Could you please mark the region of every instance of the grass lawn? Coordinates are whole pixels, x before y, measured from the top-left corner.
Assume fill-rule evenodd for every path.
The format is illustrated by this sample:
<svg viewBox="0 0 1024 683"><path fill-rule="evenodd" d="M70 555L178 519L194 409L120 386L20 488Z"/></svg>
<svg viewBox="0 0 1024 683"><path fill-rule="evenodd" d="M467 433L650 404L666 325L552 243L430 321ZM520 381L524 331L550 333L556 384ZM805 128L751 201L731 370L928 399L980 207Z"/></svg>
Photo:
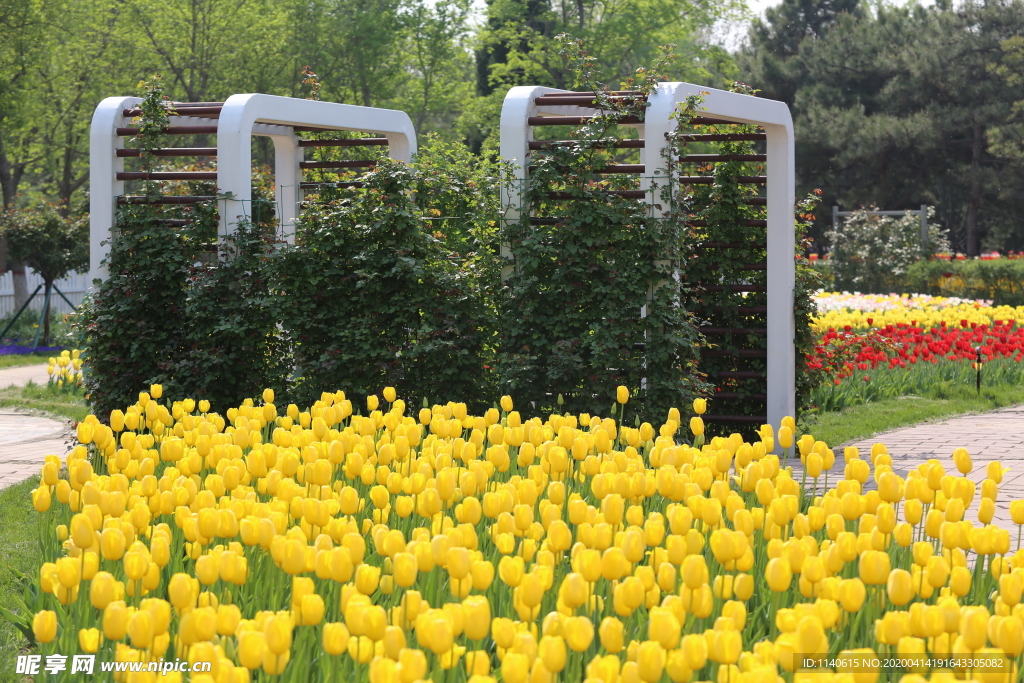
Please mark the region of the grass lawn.
<svg viewBox="0 0 1024 683"><path fill-rule="evenodd" d="M37 577L40 564L40 550L37 538L37 514L33 508L30 493L39 483L39 477L33 478L0 491L0 604L9 609L16 609L10 596L21 596L23 592L19 572L33 578ZM5 683L25 679L15 673L17 655L26 653L28 645L22 633L5 619L0 618L0 682Z"/></svg>
<svg viewBox="0 0 1024 683"><path fill-rule="evenodd" d="M8 354L0 355L0 369L12 367L19 367L32 365L45 364L49 358L60 354L57 352L51 353Z"/></svg>
<svg viewBox="0 0 1024 683"><path fill-rule="evenodd" d="M928 421L939 420L953 416L991 411L995 409L1024 403L1024 386L983 387L980 397L972 387L951 393L947 388L937 388L927 396L907 396L883 400L847 407L839 411L814 414L801 421L801 431L807 431L834 448L852 441L868 438L879 433Z"/></svg>
<svg viewBox="0 0 1024 683"><path fill-rule="evenodd" d="M68 393L48 386L30 383L23 387L9 387L0 389L0 407L15 408L31 411L37 413L44 413L54 417L80 421L84 419L90 412L82 395Z"/></svg>

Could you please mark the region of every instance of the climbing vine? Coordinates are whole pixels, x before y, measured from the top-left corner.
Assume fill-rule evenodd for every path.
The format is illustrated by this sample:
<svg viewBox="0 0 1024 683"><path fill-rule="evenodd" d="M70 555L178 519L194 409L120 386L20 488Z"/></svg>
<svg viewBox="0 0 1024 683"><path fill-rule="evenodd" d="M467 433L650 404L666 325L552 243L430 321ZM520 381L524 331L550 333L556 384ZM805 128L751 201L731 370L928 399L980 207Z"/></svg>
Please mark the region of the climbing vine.
<svg viewBox="0 0 1024 683"><path fill-rule="evenodd" d="M601 174L615 158L620 123L644 120L647 95L657 87L663 62L651 70L639 70L630 86L636 97L615 97L595 78L590 61L578 41L564 37L562 53L576 71L579 86L594 93L599 113L573 132L570 144L547 147L531 156L529 181L512 191L522 191L524 209L521 219L506 222L500 233L514 265L502 291L499 372L500 390L519 402L530 401L537 410L607 412L608 386L624 385L632 391L638 419L663 418L669 407L682 405L708 388L697 371L697 348L702 338L683 302L683 290L673 278L671 264L680 260L682 237L679 223L655 219L648 204L635 198L639 180L635 177Z"/></svg>

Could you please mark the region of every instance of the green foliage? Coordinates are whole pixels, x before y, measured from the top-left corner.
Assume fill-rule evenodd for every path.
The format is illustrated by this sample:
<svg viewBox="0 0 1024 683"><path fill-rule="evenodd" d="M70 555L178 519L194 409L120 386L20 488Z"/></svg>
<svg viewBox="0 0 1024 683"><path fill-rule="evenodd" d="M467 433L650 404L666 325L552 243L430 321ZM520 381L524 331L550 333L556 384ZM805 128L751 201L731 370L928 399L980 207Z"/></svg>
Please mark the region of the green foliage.
<svg viewBox="0 0 1024 683"><path fill-rule="evenodd" d="M31 208L8 211L0 225L0 234L6 237L11 258L24 263L36 271L47 284L62 278L71 272L84 270L88 264L88 220L82 216L67 216L66 207L45 203Z"/></svg>
<svg viewBox="0 0 1024 683"><path fill-rule="evenodd" d="M138 107L142 114L134 118L132 122L138 124L139 132L129 141L136 147L141 150L141 157L146 170L151 170L152 164L154 160L153 151L160 148L164 139L164 131L170 124L170 117L176 113L165 94L161 75L154 75L150 80L141 82L138 86L144 89L144 96Z"/></svg>
<svg viewBox="0 0 1024 683"><path fill-rule="evenodd" d="M169 394L210 400L214 406L239 406L244 399L257 396L268 387L284 395L290 370L287 335L280 331L271 304L273 293L265 265L278 244L272 227L243 223L238 225L232 238L221 243L218 260L208 259L191 269L184 305L185 331L166 383Z"/></svg>
<svg viewBox="0 0 1024 683"><path fill-rule="evenodd" d="M997 157L1018 162L1024 161L1024 96L1019 100L1013 103L1011 112L1006 121L989 129L987 141L991 152ZM1009 88L1020 94L1020 90L1024 83L1024 35L1019 34L1009 37L1000 44L1002 54L998 62L989 65L989 71L1001 80Z"/></svg>
<svg viewBox="0 0 1024 683"><path fill-rule="evenodd" d="M995 305L1024 306L1024 259L999 259L995 260L972 260L952 261L938 260L920 261L909 268L905 281L904 291L921 293L939 296L992 300Z"/></svg>
<svg viewBox="0 0 1024 683"><path fill-rule="evenodd" d="M78 328L81 343L89 349L86 378L91 403L101 415L134 400L137 392L153 383L164 384L169 394L210 400L217 407L235 405L269 387L284 391L289 368L284 335L277 329L277 319L268 311L272 293L264 265L274 246L273 228L241 224L233 238L218 245L216 239L216 205L198 205L173 211L191 222L175 230L160 221L168 214L163 210L147 206L123 206L117 216L117 231L107 263L110 274L83 308Z"/></svg>
<svg viewBox="0 0 1024 683"><path fill-rule="evenodd" d="M631 390L642 420L661 418L671 406L681 406L707 389L696 371L696 348L702 339L682 302L683 290L672 276L670 262L679 260L682 235L678 222L653 218L648 204L612 194L614 190L634 189L638 179L608 180L594 174L610 163L619 120L645 115L644 100L614 100L594 78L595 64L581 50L579 42L567 38L565 51L581 85L594 92L602 112L572 134L573 145L550 148L534 155L528 183L511 189L524 193L523 220L507 220L500 234L514 264L501 293L501 344L498 365L499 388L520 404L531 402L537 411L603 412L611 399L608 388L623 384ZM647 94L657 86L661 64L649 71L639 70L635 88ZM564 405L554 406L558 394L564 395ZM551 218L530 220L531 215Z"/></svg>
<svg viewBox="0 0 1024 683"><path fill-rule="evenodd" d="M53 296L51 288L54 281L62 278L71 272L85 270L88 265L88 249L89 239L88 218L81 216L67 216L66 207L44 203L35 207L9 210L0 220L0 237L6 240L12 261L24 263L36 271L43 279L46 287L45 294ZM49 346L51 337L49 299L44 302L42 345ZM33 317L31 312L25 312L18 321L29 321Z"/></svg>
<svg viewBox="0 0 1024 683"><path fill-rule="evenodd" d="M0 491L0 550L6 559L0 566L0 602L9 613L0 618L0 681L7 683L20 683L23 677L15 673L17 656L26 653L26 634L17 627L26 628L31 635L32 605L26 605L21 601L28 590L42 556L39 540L38 520L32 504L31 492L40 483L37 475L25 481L17 483Z"/></svg>
<svg viewBox="0 0 1024 683"><path fill-rule="evenodd" d="M874 209L859 209L825 235L831 246L830 259L836 288L842 291L854 291L864 293L889 293L903 290L908 269L914 264L936 253L947 253L951 250L946 231L934 223L934 209L929 209L928 244L922 244L921 237L920 216L909 212L900 217L871 215Z"/></svg>
<svg viewBox="0 0 1024 683"><path fill-rule="evenodd" d="M478 91L485 95L511 85L538 84L561 88L569 87L575 77L572 66L562 59L561 33L571 33L587 44L590 57L600 74L614 83L631 75L630 65L657 61L660 45L675 43L681 58L675 66L674 78L702 82L715 79L713 73L728 69L729 59L707 41L697 39L698 32L722 20L738 16L742 4L735 2L708 3L671 0L581 0L577 2L556 4L542 0L493 0L487 3L487 23L481 33L477 61Z"/></svg>
<svg viewBox="0 0 1024 683"><path fill-rule="evenodd" d="M152 383L173 381L173 365L181 355L182 336L188 328L185 311L188 282L196 261L209 249L217 224L213 217L214 206L186 210L199 216L197 227L174 229L158 222L165 214L162 209L150 206L128 205L120 207L116 219L117 236L112 241L106 264L109 276L80 309L80 346L88 348L87 385L91 403L101 415L135 401L138 392Z"/></svg>
<svg viewBox="0 0 1024 683"><path fill-rule="evenodd" d="M459 189L446 183L447 176L434 170L427 172L386 160L362 179L363 187L338 191L337 199L309 208L302 217L297 246L282 248L269 262L275 283L275 312L294 343L295 395L302 402L314 401L327 387L343 387L357 399L377 392L386 385L395 386L402 396L414 403L443 394L474 405L485 397L487 331L493 329L483 298L484 280L474 275L487 269L488 253L477 251L458 256L447 250L427 218L437 217L436 200L443 207ZM483 237L472 225L462 234L464 244Z"/></svg>
<svg viewBox="0 0 1024 683"><path fill-rule="evenodd" d="M820 279L821 283L821 288L825 291L835 291L834 269L830 261L826 259L818 259L810 263L814 271Z"/></svg>
<svg viewBox="0 0 1024 683"><path fill-rule="evenodd" d="M701 352L699 368L715 386L708 414L722 415L766 416L767 329L767 247L763 208L753 202L759 193L752 185L740 182L741 177L763 174L764 165L735 158L756 153L754 142L727 141L719 143L715 151L734 159L715 165L711 184L680 188L668 199L672 219L687 225L684 235L685 250L679 273L691 288L683 302L706 328L737 331L708 333L707 345ZM820 279L805 259L797 259L794 294L796 362L796 387L798 412L809 407L809 393L815 381L805 369L805 355L814 345L809 323L815 308L811 295L820 287ZM687 135L694 133L756 133L754 126L689 126L690 110L678 113L679 124L668 149L669 171L683 176L694 175L693 164L681 159L688 153ZM806 250L805 234L818 199L814 193L796 206L795 252ZM734 83L731 90L754 96L756 92L741 83ZM728 422L724 427L710 426L712 430L735 431ZM747 290L734 292L730 284Z"/></svg>
<svg viewBox="0 0 1024 683"><path fill-rule="evenodd" d="M983 249L1020 250L1024 245L1024 229L1010 218L1024 212L1024 200L1016 190L1024 179L1024 158L1011 154L1020 133L1019 102L1024 101L1024 79L1013 78L1020 64L1013 37L1024 35L1024 2L1011 0L977 3L937 3L932 6L885 4L859 5L848 0L786 0L750 33L750 43L738 60L742 71L770 98L786 101L793 113L797 144L798 193L821 186L826 206L878 206L885 209L915 208L923 204L936 206L938 222L952 230L950 237L956 250L975 256ZM828 216L816 222L815 238L822 238Z"/></svg>

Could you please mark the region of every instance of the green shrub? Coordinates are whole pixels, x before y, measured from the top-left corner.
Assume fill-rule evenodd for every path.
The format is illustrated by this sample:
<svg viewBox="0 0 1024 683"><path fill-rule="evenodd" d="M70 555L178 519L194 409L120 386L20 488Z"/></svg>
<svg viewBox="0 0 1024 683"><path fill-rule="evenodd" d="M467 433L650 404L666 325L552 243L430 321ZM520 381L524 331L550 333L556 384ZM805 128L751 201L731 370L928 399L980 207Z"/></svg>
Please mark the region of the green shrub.
<svg viewBox="0 0 1024 683"><path fill-rule="evenodd" d="M185 313L188 279L195 264L216 234L215 207L196 207L195 212L202 214L190 229L173 230L158 222L165 215L163 209L150 206L127 205L120 208L116 217L118 235L105 262L109 275L79 310L78 330L82 336L79 346L89 349L86 385L90 401L99 414L134 403L138 392L152 383L173 383L174 373L173 365L181 358L183 337L188 327Z"/></svg>
<svg viewBox="0 0 1024 683"><path fill-rule="evenodd" d="M835 276L831 261L823 259L818 259L809 265L820 278L822 288L826 291L834 291L835 287Z"/></svg>
<svg viewBox="0 0 1024 683"><path fill-rule="evenodd" d="M857 210L841 224L825 233L831 245L830 257L836 290L866 293L888 293L902 291L907 271L910 266L934 253L948 252L950 248L946 232L930 220L934 210L929 210L929 240L926 248L921 244L920 217L909 212L901 217L878 216L870 213L871 209Z"/></svg>
<svg viewBox="0 0 1024 683"><path fill-rule="evenodd" d="M486 280L473 276L478 269L486 271L487 252L475 252L456 259L436 235L430 217L436 217L433 201L446 195L444 173L425 178L422 171L396 162L381 161L374 172L362 177L363 187L338 191L337 197L304 212L298 231L298 245L281 248L270 260L270 275L275 284L274 312L291 337L296 379L293 395L304 404L319 398L325 387L343 387L357 405L368 395L377 393L385 386L395 386L402 397L414 406L423 399L439 399L441 395L472 404L494 394L486 389L487 344L494 328L484 296ZM473 240L471 228L457 240L461 245Z"/></svg>
<svg viewBox="0 0 1024 683"><path fill-rule="evenodd" d="M941 296L992 300L995 305L1024 306L1024 260L999 259L995 260L971 260L955 261L933 260L917 262L908 271L906 281L906 291Z"/></svg>

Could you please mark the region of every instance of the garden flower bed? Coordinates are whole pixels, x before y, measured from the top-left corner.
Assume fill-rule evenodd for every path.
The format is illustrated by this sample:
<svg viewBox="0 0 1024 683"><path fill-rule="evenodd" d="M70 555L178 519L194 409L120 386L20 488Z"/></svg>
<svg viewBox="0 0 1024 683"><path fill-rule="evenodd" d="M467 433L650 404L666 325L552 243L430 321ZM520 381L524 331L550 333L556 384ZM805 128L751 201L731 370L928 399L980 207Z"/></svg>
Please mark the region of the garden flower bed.
<svg viewBox="0 0 1024 683"><path fill-rule="evenodd" d="M913 395L938 386L953 387L991 385L1018 385L1024 382L1024 327L1018 321L1024 320L1024 307L992 306L990 301L957 299L927 296L838 294L822 293L815 298L820 311L811 324L820 337L813 351L807 358L810 370L822 378L812 393L812 402L823 410L836 410L848 405L897 396Z"/></svg>
<svg viewBox="0 0 1024 683"><path fill-rule="evenodd" d="M1004 470L994 463L980 489L965 476L973 467L966 450L955 453L957 473L932 460L900 477L883 445L838 455L806 433L795 440L794 423L762 427L752 441L737 435L704 441L702 419L673 409L662 424L630 426L629 391L620 386L613 415L520 416L508 396L483 415L469 415L462 403L411 409L387 387L360 412L341 392L323 394L308 410L274 405L274 392L217 415L201 400L167 401L158 385L104 423L91 416L78 426L78 443L64 462L48 457L35 493L45 560L26 600L40 654L94 652L100 660L212 662L212 671L190 680L475 681L729 682L923 680L932 665L981 681L1017 681L1024 639L1020 608L1024 570L1019 534L990 525ZM809 495L786 466L799 458L817 493ZM978 524L963 514L981 496ZM1024 502L1013 503L1013 522L1024 523Z"/></svg>

